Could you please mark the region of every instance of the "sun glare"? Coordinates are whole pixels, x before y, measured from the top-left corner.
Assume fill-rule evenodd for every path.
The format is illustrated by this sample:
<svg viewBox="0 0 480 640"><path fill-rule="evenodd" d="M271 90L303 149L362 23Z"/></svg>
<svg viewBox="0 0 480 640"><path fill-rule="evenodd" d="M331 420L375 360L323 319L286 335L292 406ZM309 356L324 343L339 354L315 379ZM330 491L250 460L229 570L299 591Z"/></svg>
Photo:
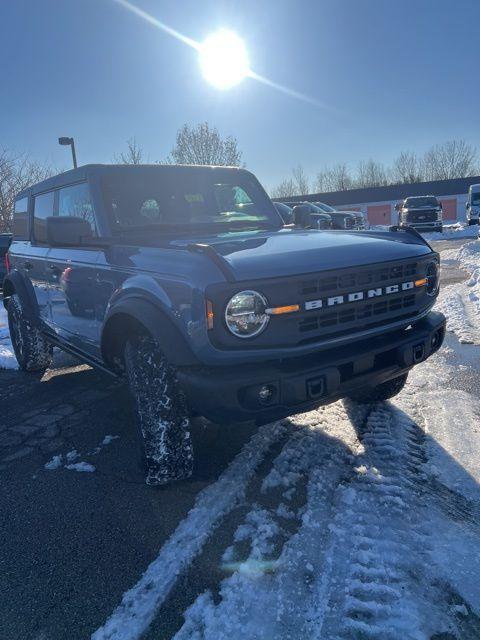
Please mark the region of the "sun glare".
<svg viewBox="0 0 480 640"><path fill-rule="evenodd" d="M204 76L207 81L219 89L227 89L241 82L249 73L249 63L248 54L244 43L242 39L232 31L224 30L220 30L210 35L209 35L199 48L200 65Z"/></svg>

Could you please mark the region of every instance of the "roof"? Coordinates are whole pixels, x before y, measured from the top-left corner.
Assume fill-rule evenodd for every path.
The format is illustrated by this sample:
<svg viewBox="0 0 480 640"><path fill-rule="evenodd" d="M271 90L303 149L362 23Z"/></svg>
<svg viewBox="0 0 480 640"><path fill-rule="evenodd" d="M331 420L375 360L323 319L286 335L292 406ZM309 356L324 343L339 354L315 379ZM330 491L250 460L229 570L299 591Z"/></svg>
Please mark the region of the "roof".
<svg viewBox="0 0 480 640"><path fill-rule="evenodd" d="M278 199L280 201L293 201L297 202L307 200L312 202L319 201L334 206L339 206L396 200L402 200L410 196L417 196L430 195L441 196L467 194L470 185L480 183L480 176L473 177L405 184L368 188L355 189L333 192L317 193Z"/></svg>
<svg viewBox="0 0 480 640"><path fill-rule="evenodd" d="M136 165L130 164L88 164L64 172L48 178L31 186L18 194L17 198L24 197L30 194L35 194L54 189L87 179L90 176L96 174L117 173L135 173L146 170L164 172L171 171L180 172L178 171L191 172L222 171L226 170L231 171L247 171L243 168L233 167L202 165L177 165L143 164Z"/></svg>

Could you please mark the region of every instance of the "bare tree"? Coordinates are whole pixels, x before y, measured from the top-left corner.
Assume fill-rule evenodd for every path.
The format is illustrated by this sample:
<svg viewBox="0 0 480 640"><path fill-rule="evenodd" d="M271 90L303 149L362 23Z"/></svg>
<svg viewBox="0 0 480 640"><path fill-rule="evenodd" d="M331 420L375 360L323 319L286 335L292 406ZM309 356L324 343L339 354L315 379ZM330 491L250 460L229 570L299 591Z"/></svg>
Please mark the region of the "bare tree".
<svg viewBox="0 0 480 640"><path fill-rule="evenodd" d="M358 175L356 181L356 186L361 187L359 188L384 186L388 184L387 173L383 165L370 158L368 161L360 161L358 169Z"/></svg>
<svg viewBox="0 0 480 640"><path fill-rule="evenodd" d="M406 184L419 182L423 181L422 162L414 152L408 151L402 151L394 161L391 172L392 182L400 184Z"/></svg>
<svg viewBox="0 0 480 640"><path fill-rule="evenodd" d="M315 187L318 192L322 192L341 191L353 188L353 180L350 174L348 167L345 163L339 163L331 167L327 167L317 174Z"/></svg>
<svg viewBox="0 0 480 640"><path fill-rule="evenodd" d="M309 190L309 181L302 166L303 165L298 164L296 168L292 169L292 179L294 183L296 195L304 195L308 194Z"/></svg>
<svg viewBox="0 0 480 640"><path fill-rule="evenodd" d="M285 198L293 196L305 195L309 193L309 181L306 175L303 167L300 164L291 171L291 177L283 180L277 185L271 189L271 198Z"/></svg>
<svg viewBox="0 0 480 640"><path fill-rule="evenodd" d="M473 175L477 172L476 161L476 149L464 140L452 140L432 146L425 154L422 162L424 175L426 180L442 180L456 178L468 177Z"/></svg>
<svg viewBox="0 0 480 640"><path fill-rule="evenodd" d="M294 181L291 177L283 180L277 185L270 190L270 194L272 198L288 198L296 195L296 186Z"/></svg>
<svg viewBox="0 0 480 640"><path fill-rule="evenodd" d="M135 138L132 138L127 141L127 150L114 157L114 161L119 164L130 164L137 165L142 163L144 156L144 152L142 148L138 145Z"/></svg>
<svg viewBox="0 0 480 640"><path fill-rule="evenodd" d="M217 128L211 126L205 122L194 126L186 124L177 131L175 145L167 159L167 163L179 164L234 166L240 166L242 162L242 153L239 149L237 140L231 136L222 138Z"/></svg>
<svg viewBox="0 0 480 640"><path fill-rule="evenodd" d="M15 156L4 149L0 149L0 232L6 232L11 231L12 216L14 204L14 200L17 194L31 185L53 175L53 170L33 161L25 155Z"/></svg>

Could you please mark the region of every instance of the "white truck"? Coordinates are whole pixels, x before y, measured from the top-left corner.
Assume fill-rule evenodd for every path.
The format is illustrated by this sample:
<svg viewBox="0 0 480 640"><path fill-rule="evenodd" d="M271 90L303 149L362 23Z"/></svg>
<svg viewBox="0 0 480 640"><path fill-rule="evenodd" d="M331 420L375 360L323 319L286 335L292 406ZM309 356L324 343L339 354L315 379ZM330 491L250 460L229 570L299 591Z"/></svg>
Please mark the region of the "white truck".
<svg viewBox="0 0 480 640"><path fill-rule="evenodd" d="M469 225L478 225L480 216L480 184L474 184L469 187L468 197L466 205L466 220Z"/></svg>

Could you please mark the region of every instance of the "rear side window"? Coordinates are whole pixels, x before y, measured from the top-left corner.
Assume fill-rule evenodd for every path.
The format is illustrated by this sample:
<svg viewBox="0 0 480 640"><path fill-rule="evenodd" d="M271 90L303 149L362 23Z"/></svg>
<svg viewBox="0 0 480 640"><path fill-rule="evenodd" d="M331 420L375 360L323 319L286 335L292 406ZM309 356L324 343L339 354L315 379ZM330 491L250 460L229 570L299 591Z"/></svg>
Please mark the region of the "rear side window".
<svg viewBox="0 0 480 640"><path fill-rule="evenodd" d="M13 221L13 235L16 240L26 240L29 238L28 209L28 198L26 197L15 202Z"/></svg>
<svg viewBox="0 0 480 640"><path fill-rule="evenodd" d="M79 184L59 189L58 215L64 217L78 217L84 219L90 225L93 236L98 236L93 205L88 184L86 183Z"/></svg>
<svg viewBox="0 0 480 640"><path fill-rule="evenodd" d="M52 191L36 196L34 202L34 237L37 242L43 243L47 243L46 226L46 218L54 215L54 192Z"/></svg>

